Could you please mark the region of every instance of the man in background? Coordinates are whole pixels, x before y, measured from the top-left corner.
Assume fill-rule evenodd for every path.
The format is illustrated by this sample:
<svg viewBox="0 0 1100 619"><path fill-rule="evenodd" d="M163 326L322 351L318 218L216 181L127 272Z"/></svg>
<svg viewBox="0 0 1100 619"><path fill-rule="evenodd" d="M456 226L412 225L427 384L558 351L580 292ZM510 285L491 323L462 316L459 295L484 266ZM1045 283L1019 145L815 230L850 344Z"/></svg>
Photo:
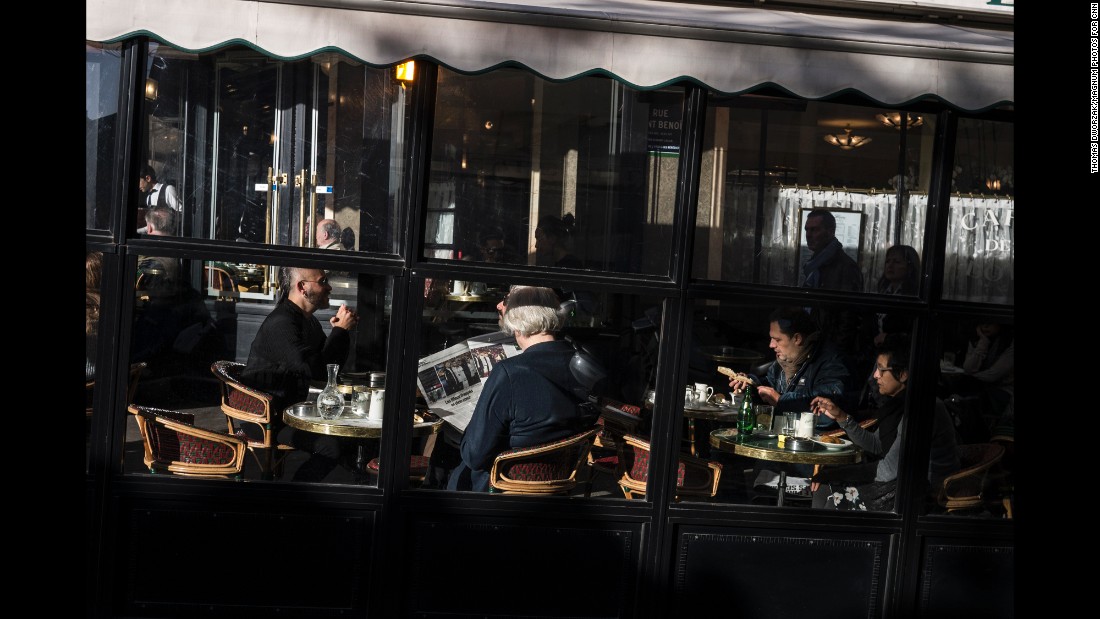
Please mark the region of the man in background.
<svg viewBox="0 0 1100 619"><path fill-rule="evenodd" d="M318 222L316 232L316 239L317 247L324 249L339 250L345 250L341 240L341 227L334 219L323 219Z"/></svg>
<svg viewBox="0 0 1100 619"><path fill-rule="evenodd" d="M180 204L175 187L158 181L156 173L152 166L146 165L142 170L139 179L139 189L143 195L141 204L146 210L146 221L148 225L149 210L156 207L167 208L177 212L181 209ZM147 226L137 230L139 234L151 234ZM174 226L172 229L162 233L174 235L178 232Z"/></svg>

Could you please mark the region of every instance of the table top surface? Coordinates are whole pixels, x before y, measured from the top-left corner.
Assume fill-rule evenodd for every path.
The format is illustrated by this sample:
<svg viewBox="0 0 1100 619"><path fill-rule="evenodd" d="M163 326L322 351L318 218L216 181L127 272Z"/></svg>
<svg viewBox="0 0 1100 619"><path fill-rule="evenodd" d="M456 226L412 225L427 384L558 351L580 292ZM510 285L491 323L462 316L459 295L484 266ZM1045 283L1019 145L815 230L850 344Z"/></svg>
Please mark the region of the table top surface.
<svg viewBox="0 0 1100 619"><path fill-rule="evenodd" d="M862 450L856 446L851 444L837 448L830 448L814 443L812 450L796 451L787 447L779 448L776 434L752 435L742 438L733 428L719 428L710 433L710 445L721 450L761 460L803 464L844 464L857 463L862 460Z"/></svg>
<svg viewBox="0 0 1100 619"><path fill-rule="evenodd" d="M722 363L750 363L762 361L766 358L763 354L750 349L727 346L704 346L699 349L702 354L712 360Z"/></svg>
<svg viewBox="0 0 1100 619"><path fill-rule="evenodd" d="M736 423L739 413L739 407L718 405L707 403L697 403L689 405L685 405L683 412L684 418L705 419Z"/></svg>
<svg viewBox="0 0 1100 619"><path fill-rule="evenodd" d="M380 438L382 433L382 420L375 420L350 414L352 407L346 405L340 416L331 420L323 419L316 414L313 402L300 402L283 410L283 420L288 426L311 432L330 435L360 438ZM414 421L413 436L423 436L438 433L444 422L433 414L429 413L424 417L419 417L423 421Z"/></svg>

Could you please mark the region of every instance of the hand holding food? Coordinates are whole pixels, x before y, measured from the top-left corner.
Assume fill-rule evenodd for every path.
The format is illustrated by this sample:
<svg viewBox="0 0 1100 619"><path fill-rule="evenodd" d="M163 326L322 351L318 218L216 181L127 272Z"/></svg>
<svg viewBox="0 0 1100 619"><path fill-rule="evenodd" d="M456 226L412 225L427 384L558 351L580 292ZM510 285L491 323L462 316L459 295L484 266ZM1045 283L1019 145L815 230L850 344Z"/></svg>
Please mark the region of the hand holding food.
<svg viewBox="0 0 1100 619"><path fill-rule="evenodd" d="M744 389L744 385L751 385L755 384L755 380L750 376L744 373L735 371L730 368L723 366L718 366L718 372L729 377L729 386L738 392Z"/></svg>

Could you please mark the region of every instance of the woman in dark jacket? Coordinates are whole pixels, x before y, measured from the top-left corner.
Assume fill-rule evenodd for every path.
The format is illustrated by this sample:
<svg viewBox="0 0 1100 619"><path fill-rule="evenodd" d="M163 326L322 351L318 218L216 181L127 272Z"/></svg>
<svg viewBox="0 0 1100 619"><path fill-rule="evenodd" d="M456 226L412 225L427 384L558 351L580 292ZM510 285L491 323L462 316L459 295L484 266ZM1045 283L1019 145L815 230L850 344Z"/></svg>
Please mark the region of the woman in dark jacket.
<svg viewBox="0 0 1100 619"><path fill-rule="evenodd" d="M451 474L447 488L451 490L489 491L489 474L496 456L505 450L551 442L577 433L594 422L579 405L585 401L581 394L587 390L570 370L569 364L575 350L569 342L556 340L556 334L564 325L564 319L558 311L560 305L557 295L548 287L519 287L508 295L501 330L514 334L523 354L499 361L487 379L461 443L461 462Z"/></svg>
<svg viewBox="0 0 1100 619"><path fill-rule="evenodd" d="M905 394L908 378L909 341L906 335L888 335L880 347L873 374L879 389L882 404L870 414L878 421L868 428L861 427L856 419L827 397L816 397L811 404L813 411L836 420L852 442L863 450L863 459L859 464L824 466L813 478L813 506L846 510L892 510L894 501L902 434L906 425L904 415ZM942 403L937 401L934 407L934 431L929 466L929 481L934 485L941 482L944 477L960 468L953 425Z"/></svg>

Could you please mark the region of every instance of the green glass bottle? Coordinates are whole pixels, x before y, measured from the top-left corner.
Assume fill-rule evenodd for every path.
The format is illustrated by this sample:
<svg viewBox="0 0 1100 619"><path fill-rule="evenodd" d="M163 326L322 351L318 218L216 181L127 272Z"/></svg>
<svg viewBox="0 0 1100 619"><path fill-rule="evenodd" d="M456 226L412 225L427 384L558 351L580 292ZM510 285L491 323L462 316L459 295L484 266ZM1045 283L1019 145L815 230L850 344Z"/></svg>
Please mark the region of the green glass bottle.
<svg viewBox="0 0 1100 619"><path fill-rule="evenodd" d="M738 431L741 436L747 436L751 435L755 426L755 418L753 400L754 387L750 385L746 385L745 392L738 417Z"/></svg>

